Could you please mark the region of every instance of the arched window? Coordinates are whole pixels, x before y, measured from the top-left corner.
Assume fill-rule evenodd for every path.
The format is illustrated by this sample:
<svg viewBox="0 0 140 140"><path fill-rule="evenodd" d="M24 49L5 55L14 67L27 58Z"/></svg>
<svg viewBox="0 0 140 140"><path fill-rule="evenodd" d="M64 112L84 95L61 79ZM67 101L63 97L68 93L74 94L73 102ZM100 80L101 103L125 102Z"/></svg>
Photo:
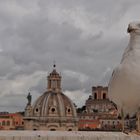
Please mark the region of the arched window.
<svg viewBox="0 0 140 140"><path fill-rule="evenodd" d="M72 110L68 109L68 113L70 113L70 111Z"/></svg>
<svg viewBox="0 0 140 140"><path fill-rule="evenodd" d="M97 93L95 91L94 95L94 99L97 99Z"/></svg>
<svg viewBox="0 0 140 140"><path fill-rule="evenodd" d="M7 121L7 126L10 126L10 121Z"/></svg>
<svg viewBox="0 0 140 140"><path fill-rule="evenodd" d="M5 121L2 121L2 126L5 126Z"/></svg>
<svg viewBox="0 0 140 140"><path fill-rule="evenodd" d="M39 110L37 107L35 111L38 112Z"/></svg>
<svg viewBox="0 0 140 140"><path fill-rule="evenodd" d="M106 93L103 93L103 99L106 99Z"/></svg>

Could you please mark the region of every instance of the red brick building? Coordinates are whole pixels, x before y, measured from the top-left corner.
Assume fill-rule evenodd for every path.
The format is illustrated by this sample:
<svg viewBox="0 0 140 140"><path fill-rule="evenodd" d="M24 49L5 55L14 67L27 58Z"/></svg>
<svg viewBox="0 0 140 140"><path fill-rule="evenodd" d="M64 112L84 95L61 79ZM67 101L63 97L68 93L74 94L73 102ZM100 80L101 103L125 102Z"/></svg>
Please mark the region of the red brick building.
<svg viewBox="0 0 140 140"><path fill-rule="evenodd" d="M11 113L1 112L0 115L0 129L3 130L14 130L23 129L24 124L23 120L23 116L19 113Z"/></svg>

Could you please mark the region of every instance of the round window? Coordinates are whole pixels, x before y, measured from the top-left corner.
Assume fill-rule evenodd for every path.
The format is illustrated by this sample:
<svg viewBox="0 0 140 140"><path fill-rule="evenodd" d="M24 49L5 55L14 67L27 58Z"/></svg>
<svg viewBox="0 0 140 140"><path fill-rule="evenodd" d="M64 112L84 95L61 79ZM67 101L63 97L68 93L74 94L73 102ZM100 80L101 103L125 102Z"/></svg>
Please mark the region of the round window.
<svg viewBox="0 0 140 140"><path fill-rule="evenodd" d="M36 110L37 113L39 111L37 107Z"/></svg>
<svg viewBox="0 0 140 140"><path fill-rule="evenodd" d="M55 112L55 108L52 108L51 111L54 112Z"/></svg>

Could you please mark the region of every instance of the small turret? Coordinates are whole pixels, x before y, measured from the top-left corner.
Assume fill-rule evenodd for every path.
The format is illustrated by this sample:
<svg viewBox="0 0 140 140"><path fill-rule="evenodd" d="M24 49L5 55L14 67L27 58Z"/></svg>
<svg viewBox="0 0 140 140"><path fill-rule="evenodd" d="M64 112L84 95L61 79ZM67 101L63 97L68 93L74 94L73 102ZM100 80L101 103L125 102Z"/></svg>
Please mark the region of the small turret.
<svg viewBox="0 0 140 140"><path fill-rule="evenodd" d="M56 70L56 66L54 63L53 68L53 70L49 75L47 78L48 80L48 88L47 86L48 91L59 91L60 93L61 89L61 77L57 71Z"/></svg>

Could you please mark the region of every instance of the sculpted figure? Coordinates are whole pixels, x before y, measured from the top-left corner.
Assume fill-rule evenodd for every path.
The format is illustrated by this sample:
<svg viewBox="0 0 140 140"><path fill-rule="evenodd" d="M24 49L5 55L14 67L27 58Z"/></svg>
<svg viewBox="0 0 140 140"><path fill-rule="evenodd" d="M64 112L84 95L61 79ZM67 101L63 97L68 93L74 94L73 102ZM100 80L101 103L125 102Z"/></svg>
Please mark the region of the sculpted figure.
<svg viewBox="0 0 140 140"><path fill-rule="evenodd" d="M137 110L139 105L140 105L140 22L133 22L128 25L128 27L127 31L130 35L130 40L128 45L123 54L121 62L118 66L113 72L112 76L109 83L109 94L113 100L121 106L124 105L124 107L127 111L128 112L133 112Z"/></svg>
<svg viewBox="0 0 140 140"><path fill-rule="evenodd" d="M32 97L29 91L27 98L28 102L28 103L26 104L31 105L31 104Z"/></svg>

